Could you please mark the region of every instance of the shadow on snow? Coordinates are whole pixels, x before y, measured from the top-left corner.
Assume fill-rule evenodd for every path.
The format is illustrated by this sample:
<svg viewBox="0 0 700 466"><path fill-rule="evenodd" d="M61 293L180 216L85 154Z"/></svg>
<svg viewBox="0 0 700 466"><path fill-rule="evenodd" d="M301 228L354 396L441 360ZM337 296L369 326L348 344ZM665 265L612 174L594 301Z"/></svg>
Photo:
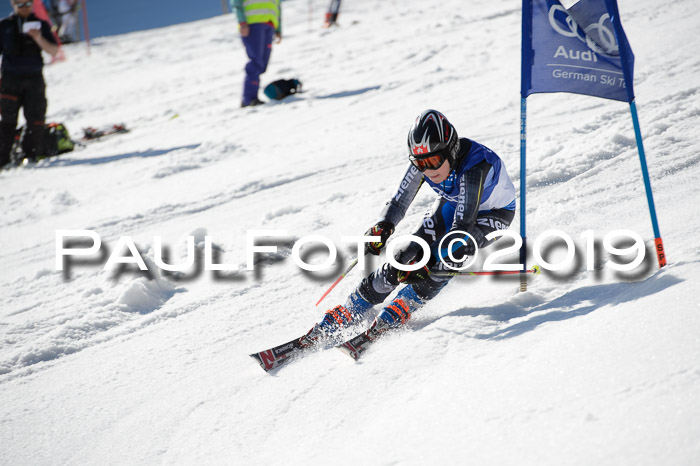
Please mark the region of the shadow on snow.
<svg viewBox="0 0 700 466"><path fill-rule="evenodd" d="M48 167L58 166L91 165L96 165L113 162L125 159L136 158L145 158L161 156L173 152L181 150L192 150L197 148L201 144L190 144L192 145L179 146L166 149L139 151L109 156L89 158L67 159L59 157L45 165Z"/></svg>
<svg viewBox="0 0 700 466"><path fill-rule="evenodd" d="M344 91L323 96L318 96L317 99L321 99L338 98L353 96L380 89L381 86L372 86L364 88L350 91Z"/></svg>
<svg viewBox="0 0 700 466"><path fill-rule="evenodd" d="M475 309L465 308L452 312L447 316L471 316L486 315L497 321L505 322L545 311L551 311L544 314L537 314L524 321L518 322L488 333L477 334L474 338L483 339L500 339L511 338L533 330L543 323L561 321L580 316L586 315L605 305L614 306L655 294L684 281L680 278L668 275L655 275L642 282L632 283L618 283L588 286L572 290L551 301L535 305L529 309L514 303L507 303L489 308Z"/></svg>
<svg viewBox="0 0 700 466"><path fill-rule="evenodd" d="M343 91L335 93L313 97L310 98L321 99L332 99L348 97L359 95L376 90L380 89L381 86L372 86L370 87L347 91ZM303 92L297 94L293 94L280 100L269 100L266 104L271 106L288 104L305 100L303 94L305 93Z"/></svg>

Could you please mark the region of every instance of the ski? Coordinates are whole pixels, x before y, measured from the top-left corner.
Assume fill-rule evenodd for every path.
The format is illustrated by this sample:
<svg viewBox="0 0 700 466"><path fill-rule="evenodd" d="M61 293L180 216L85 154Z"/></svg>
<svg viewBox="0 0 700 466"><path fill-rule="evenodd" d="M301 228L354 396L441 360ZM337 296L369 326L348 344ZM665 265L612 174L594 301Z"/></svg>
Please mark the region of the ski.
<svg viewBox="0 0 700 466"><path fill-rule="evenodd" d="M374 340L368 336L368 330L344 342L336 347L341 351L352 358L357 361L362 353L367 350L369 346Z"/></svg>
<svg viewBox="0 0 700 466"><path fill-rule="evenodd" d="M376 318L368 329L356 336L336 346L341 351L357 361L363 352L367 350L370 345L386 332L397 328L397 326L390 326L382 318Z"/></svg>
<svg viewBox="0 0 700 466"><path fill-rule="evenodd" d="M302 344L301 342L305 335L288 342L266 350L256 353L250 354L250 356L258 362L262 369L268 372L281 366L301 354L302 350L310 348Z"/></svg>
<svg viewBox="0 0 700 466"><path fill-rule="evenodd" d="M280 345L263 351L248 355L257 361L262 369L268 372L276 369L294 359L305 355L316 350L327 349L339 346L344 338L342 333L338 333L334 335L325 334L323 330L316 324L312 329L302 336ZM374 325L364 333L373 332L373 336L377 334ZM344 329L352 333L354 327Z"/></svg>
<svg viewBox="0 0 700 466"><path fill-rule="evenodd" d="M130 131L125 124L114 124L99 128L91 127L83 128L84 135L82 139L83 142L90 141L115 134L126 133Z"/></svg>
<svg viewBox="0 0 700 466"><path fill-rule="evenodd" d="M361 354L382 334L390 328L385 327L381 329L377 329L374 323L369 329L341 343L332 344L328 338L315 340L306 338L311 332L308 333L303 336L277 346L255 353L248 355L257 362L264 371L269 372L278 368L292 360L302 356L311 350L325 348L334 347L338 349L355 360L358 360Z"/></svg>
<svg viewBox="0 0 700 466"><path fill-rule="evenodd" d="M328 347L317 344L301 343L305 335L282 344L259 352L248 355L255 360L265 372L269 372L278 368L292 360L301 357L310 350L321 347ZM370 329L346 341L335 346L336 347L355 360L359 359L361 353L365 351L369 345L374 339L369 336Z"/></svg>

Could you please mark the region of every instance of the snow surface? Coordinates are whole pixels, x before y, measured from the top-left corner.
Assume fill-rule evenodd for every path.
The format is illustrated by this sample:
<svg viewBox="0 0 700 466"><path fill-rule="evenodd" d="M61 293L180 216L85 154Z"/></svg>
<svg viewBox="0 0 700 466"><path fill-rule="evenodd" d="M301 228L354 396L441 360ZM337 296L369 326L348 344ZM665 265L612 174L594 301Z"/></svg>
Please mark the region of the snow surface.
<svg viewBox="0 0 700 466"><path fill-rule="evenodd" d="M653 256L634 274L621 276L606 266L607 253L598 254L597 271L585 272L585 257L569 270L535 277L524 294L513 280L460 277L411 319L406 329L386 337L356 363L336 350L315 353L272 374L264 373L248 355L300 335L355 287L362 272L353 270L319 308L313 306L354 254L341 236L363 234L393 191L406 164L405 135L416 115L425 108L441 109L464 135L490 146L504 158L513 181L518 184L520 2L504 1L380 2L361 0L344 3L339 28L326 31L308 21L308 1L285 1L285 39L275 49L263 83L297 76L306 86L303 94L253 109L239 109L244 54L232 16L96 40L89 58L81 44L66 47L68 61L47 67L49 121L62 121L78 137L82 127L124 122L133 130L60 157L0 173L0 295L0 464L509 464L700 465L700 251L698 247L700 180L700 14L694 1L620 0L623 23L636 56L636 96L655 200L669 265L658 271ZM586 246L580 234L591 229L600 243L606 233L624 228L640 233L649 247L653 238L627 104L568 94L534 95L528 99L528 238L556 227ZM258 257L257 271L221 275L199 270L175 280L154 268L153 237L161 235L175 262L185 258L187 236L194 236L200 252L208 234L224 262L245 265L247 230L288 230L278 252ZM61 272L55 268L56 229L93 229L106 246L103 256ZM289 259L294 238L322 234L338 244L343 259L336 269L309 277ZM102 266L121 236L132 236L153 272L149 280L132 267L117 273ZM396 234L410 233L435 196L424 187Z"/></svg>

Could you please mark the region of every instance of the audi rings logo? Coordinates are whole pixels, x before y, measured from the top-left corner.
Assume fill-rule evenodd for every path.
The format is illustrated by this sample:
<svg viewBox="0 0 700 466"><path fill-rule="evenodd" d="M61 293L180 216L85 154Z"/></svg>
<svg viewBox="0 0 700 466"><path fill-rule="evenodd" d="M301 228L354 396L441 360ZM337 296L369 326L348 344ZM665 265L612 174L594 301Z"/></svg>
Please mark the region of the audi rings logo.
<svg viewBox="0 0 700 466"><path fill-rule="evenodd" d="M561 4L554 4L549 11L549 21L552 28L558 33L566 37L576 37L587 45L590 49L599 54L609 56L619 56L619 49L610 20L610 16L607 12L601 16L598 21L581 27Z"/></svg>

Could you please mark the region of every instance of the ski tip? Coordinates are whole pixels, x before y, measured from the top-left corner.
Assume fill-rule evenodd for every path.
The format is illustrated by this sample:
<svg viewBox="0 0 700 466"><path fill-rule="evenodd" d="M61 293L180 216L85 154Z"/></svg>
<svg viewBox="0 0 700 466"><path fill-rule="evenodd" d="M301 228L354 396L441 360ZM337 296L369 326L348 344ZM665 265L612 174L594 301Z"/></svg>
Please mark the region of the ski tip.
<svg viewBox="0 0 700 466"><path fill-rule="evenodd" d="M274 370L278 368L291 359L287 357L282 357L274 359L269 357L265 352L261 353L257 353L251 354L249 356L254 359L265 372L269 372Z"/></svg>
<svg viewBox="0 0 700 466"><path fill-rule="evenodd" d="M253 359L254 359L261 368L267 372L270 369L266 369L265 365L262 360L259 354L260 353L255 353L248 355Z"/></svg>

